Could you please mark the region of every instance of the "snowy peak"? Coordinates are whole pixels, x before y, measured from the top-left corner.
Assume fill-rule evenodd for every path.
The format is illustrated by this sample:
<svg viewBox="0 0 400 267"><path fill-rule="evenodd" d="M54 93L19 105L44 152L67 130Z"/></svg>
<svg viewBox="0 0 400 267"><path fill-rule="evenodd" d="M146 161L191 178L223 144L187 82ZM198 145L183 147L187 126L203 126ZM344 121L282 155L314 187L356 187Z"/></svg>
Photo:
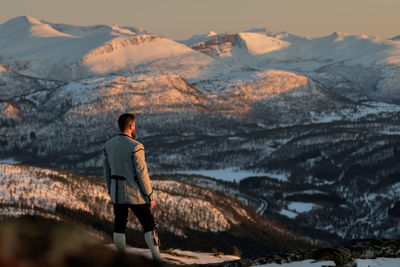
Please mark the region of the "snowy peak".
<svg viewBox="0 0 400 267"><path fill-rule="evenodd" d="M109 26L107 25L79 26L53 23L27 16L21 16L10 20L1 25L0 26L0 34L5 36L9 34L28 34L32 37L57 37L61 36L66 37L86 37L94 35L105 34L112 36L133 36L139 34L150 34L149 32L142 29L138 29L133 27L123 27L116 25Z"/></svg>
<svg viewBox="0 0 400 267"><path fill-rule="evenodd" d="M62 81L68 81L85 78L95 75L104 75L114 72L161 71L167 70L177 73L185 78L200 78L206 75L215 75L219 72L226 72L226 66L215 64L215 60L184 45L163 37L149 33L143 30L130 27L100 25L88 26L78 26L62 24L55 24L28 17L18 17L0 25L0 64L15 72L32 77Z"/></svg>
<svg viewBox="0 0 400 267"><path fill-rule="evenodd" d="M285 41L292 43L293 42L305 41L310 40L308 37L304 37L297 35L296 35L292 33L287 31L283 31L273 35L274 38Z"/></svg>
<svg viewBox="0 0 400 267"><path fill-rule="evenodd" d="M218 35L218 33L217 33L212 30L205 34L196 34L189 38L190 39L178 41L179 42L184 44L188 46L191 46L198 43L204 42Z"/></svg>
<svg viewBox="0 0 400 267"><path fill-rule="evenodd" d="M15 28L29 27L34 25L38 25L43 24L38 19L27 16L20 16L9 20L5 22L2 26L6 28L12 28L17 29Z"/></svg>
<svg viewBox="0 0 400 267"><path fill-rule="evenodd" d="M266 28L255 28L247 30L244 32L249 33L256 33L263 34L269 36L273 36L273 35L272 31L271 31Z"/></svg>
<svg viewBox="0 0 400 267"><path fill-rule="evenodd" d="M27 16L22 16L10 20L0 26L0 37L8 33L9 34L17 33L20 34L27 34L33 37L73 37L73 36L61 32L54 29L50 24L44 23L37 19Z"/></svg>
<svg viewBox="0 0 400 267"><path fill-rule="evenodd" d="M65 33L81 37L85 37L102 34L107 34L113 36L132 36L140 34L152 34L145 30L132 27L124 27L117 25L107 26L109 25L103 25L83 26L79 26L64 24L57 24L49 23L53 27L58 30Z"/></svg>
<svg viewBox="0 0 400 267"><path fill-rule="evenodd" d="M273 51L288 47L289 43L274 38L263 34L257 33L247 32L245 33L226 33L222 35L218 35L204 42L199 43L192 46L192 48L213 57L229 57L235 54L239 56L242 54L246 54L257 55L264 54Z"/></svg>
<svg viewBox="0 0 400 267"><path fill-rule="evenodd" d="M394 37L390 40L395 41L400 41L400 34L399 36Z"/></svg>
<svg viewBox="0 0 400 267"><path fill-rule="evenodd" d="M280 50L289 46L290 45L289 43L272 37L257 33L242 33L238 34L240 37L244 42L245 43L249 53L253 55L259 55L274 51L275 50Z"/></svg>

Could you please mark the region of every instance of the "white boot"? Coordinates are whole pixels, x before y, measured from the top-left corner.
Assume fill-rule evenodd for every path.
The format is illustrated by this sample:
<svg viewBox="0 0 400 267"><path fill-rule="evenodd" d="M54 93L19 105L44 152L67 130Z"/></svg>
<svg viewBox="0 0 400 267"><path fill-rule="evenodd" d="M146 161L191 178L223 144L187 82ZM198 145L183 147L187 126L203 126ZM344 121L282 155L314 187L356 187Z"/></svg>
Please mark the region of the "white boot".
<svg viewBox="0 0 400 267"><path fill-rule="evenodd" d="M121 233L118 233L114 232L113 235L113 239L116 246L118 252L120 252L125 253L126 243L126 239L125 234Z"/></svg>
<svg viewBox="0 0 400 267"><path fill-rule="evenodd" d="M150 231L145 233L145 240L151 252L153 260L156 261L160 261L161 259L160 253L159 250L159 242L158 235L156 231Z"/></svg>

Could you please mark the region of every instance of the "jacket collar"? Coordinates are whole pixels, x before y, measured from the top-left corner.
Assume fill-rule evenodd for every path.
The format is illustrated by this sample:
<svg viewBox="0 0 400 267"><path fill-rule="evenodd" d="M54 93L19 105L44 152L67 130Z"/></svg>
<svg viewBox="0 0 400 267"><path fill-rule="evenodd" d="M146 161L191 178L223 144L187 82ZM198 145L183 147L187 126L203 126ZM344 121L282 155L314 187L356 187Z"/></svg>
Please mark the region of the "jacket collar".
<svg viewBox="0 0 400 267"><path fill-rule="evenodd" d="M117 134L121 136L126 136L132 139L133 139L133 137L128 135L124 133L119 133L121 134Z"/></svg>

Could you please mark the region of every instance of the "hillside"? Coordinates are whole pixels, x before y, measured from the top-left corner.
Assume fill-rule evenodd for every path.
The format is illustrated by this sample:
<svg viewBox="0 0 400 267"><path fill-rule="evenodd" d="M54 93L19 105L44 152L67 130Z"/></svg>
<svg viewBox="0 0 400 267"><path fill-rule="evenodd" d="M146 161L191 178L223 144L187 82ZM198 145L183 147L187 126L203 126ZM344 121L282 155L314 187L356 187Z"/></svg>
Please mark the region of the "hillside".
<svg viewBox="0 0 400 267"><path fill-rule="evenodd" d="M156 206L153 211L155 217L158 223L164 248L177 248L195 250L209 251L213 248L226 253L233 253L234 245L245 255L259 255L264 252L311 245L264 217L258 215L235 199L203 188L181 182L163 179L152 182L155 193ZM39 168L29 166L0 164L0 187L1 219L26 215L41 217L48 220L61 221L74 225L91 232L98 236L108 236L112 233L113 217L112 208L102 180L95 178L90 178L65 171ZM145 247L139 223L131 213L128 225L128 244Z"/></svg>

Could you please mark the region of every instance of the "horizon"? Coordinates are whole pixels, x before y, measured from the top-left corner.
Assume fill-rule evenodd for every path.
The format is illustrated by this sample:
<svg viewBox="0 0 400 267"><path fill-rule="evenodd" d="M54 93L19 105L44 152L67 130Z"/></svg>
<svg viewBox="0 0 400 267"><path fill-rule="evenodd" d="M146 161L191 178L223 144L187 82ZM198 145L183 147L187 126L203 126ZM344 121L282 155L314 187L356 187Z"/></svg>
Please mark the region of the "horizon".
<svg viewBox="0 0 400 267"><path fill-rule="evenodd" d="M139 29L148 31L151 33L166 37L176 41L183 41L187 40L196 35L203 35L208 34L212 32L215 34L222 34L231 32L235 33L244 32L252 32L263 31L263 30L271 32L273 34L278 34L287 32L294 35L312 39L337 34L342 34L352 36L357 36L366 35L370 37L375 37L385 39L391 39L400 36L400 34L392 36L387 37L383 37L378 35L372 35L360 33L356 34L348 33L350 32L336 31L330 32L323 35L314 36L310 36L302 35L292 31L287 30L279 31L271 31L268 27L261 28L263 27L254 27L235 32L232 31L218 32L211 29L205 32L195 32L183 39L174 39L160 33L156 33L149 30L145 28L137 27L134 25L105 24L104 23L94 24L89 24L85 25L79 24L67 23L55 21L51 21L47 20L37 17L30 16L25 14L11 18L5 21L0 23L2 25L11 20L22 17L26 17L36 19L43 23L62 24L66 25L70 25L79 27L94 26L98 25L109 26L129 27L133 27Z"/></svg>
<svg viewBox="0 0 400 267"><path fill-rule="evenodd" d="M134 1L127 3L121 0L110 2L102 0L97 1L95 6L90 3L73 0L65 3L58 3L48 0L39 0L34 3L22 0L18 1L5 0L3 8L0 12L0 24L19 16L28 16L54 23L67 24L79 26L98 25L110 25L129 26L139 28L176 40L185 40L196 34L205 34L211 31L219 33L232 32L243 32L250 29L265 28L274 33L287 31L297 35L312 38L329 35L336 32L342 32L351 35L366 35L389 39L400 35L397 27L400 23L400 17L395 12L400 9L400 1L392 0L383 0L378 3L373 0L354 0L350 2L342 0L338 0L334 3L317 0L303 0L295 3L288 0L254 0L247 4L238 0L220 0L216 1L206 0L199 2L187 0L173 0L148 2ZM96 12L92 12L95 7Z"/></svg>

